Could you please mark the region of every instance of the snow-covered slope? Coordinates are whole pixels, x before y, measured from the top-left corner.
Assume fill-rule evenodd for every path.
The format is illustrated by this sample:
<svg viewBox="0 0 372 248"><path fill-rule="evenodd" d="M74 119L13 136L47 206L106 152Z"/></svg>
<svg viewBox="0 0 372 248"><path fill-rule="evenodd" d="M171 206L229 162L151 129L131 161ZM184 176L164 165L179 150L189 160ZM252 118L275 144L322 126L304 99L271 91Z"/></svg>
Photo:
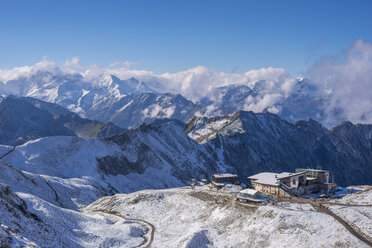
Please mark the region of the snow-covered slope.
<svg viewBox="0 0 372 248"><path fill-rule="evenodd" d="M223 168L203 146L198 145L183 132L183 124L176 121L163 121L148 125L143 125L137 129L127 131L121 134L105 140L64 136L43 138L28 142L15 148L1 145L0 171L0 182L4 184L2 189L4 193L0 193L0 206L2 214L0 218L0 240L1 244L17 247L24 245L46 247L130 247L148 242L142 236L149 232L147 226L137 222L126 221L116 216L109 218L103 213L80 214L77 210L99 198L117 192L131 192L142 189L172 187L188 184L193 177L204 176L211 171Z"/></svg>
<svg viewBox="0 0 372 248"><path fill-rule="evenodd" d="M127 222L122 219L114 218L109 218L99 214L85 214L59 207L31 194L23 193L14 193L10 187L1 180L0 181L0 243L1 247L133 247L144 243L143 235L146 231L144 227L136 223L131 222Z"/></svg>
<svg viewBox="0 0 372 248"><path fill-rule="evenodd" d="M3 173L4 179L9 176L16 188L25 192L31 192L21 187L33 187L28 181L36 180L44 184L45 179L60 195L60 205L70 208L76 208L91 202L94 197L98 197L116 192L130 192L150 188L163 188L181 186L190 183L192 178L198 178L209 177L210 172L223 172L234 169L225 165L219 160L219 156L207 146L201 146L186 135L183 130L183 122L165 120L150 124L143 124L139 128L127 131L119 135L113 136L104 140L63 136L42 138L37 140L31 141L19 146L1 160L2 166L9 172ZM50 201L55 198L43 195L46 191L52 196L50 189L33 194ZM23 178L26 173L31 179L18 185L14 178ZM82 193L91 189L91 193ZM12 176L12 174L22 174L19 176ZM40 179L39 175L44 175Z"/></svg>
<svg viewBox="0 0 372 248"><path fill-rule="evenodd" d="M264 206L258 207L250 205L241 205L236 201L234 196L209 190L207 187L196 187L195 189L185 188L162 190L149 190L103 198L86 207L84 211L102 210L115 211L130 217L143 219L153 224L155 228L153 246L158 247L284 247L368 247L365 243L358 239L334 218L318 211L308 204L284 203L273 206ZM364 221L372 221L372 216L363 216Z"/></svg>
<svg viewBox="0 0 372 248"><path fill-rule="evenodd" d="M141 235L148 234L148 226L125 221L121 218L112 221L102 217L103 213L79 214L77 210L99 198L117 192L129 192L149 188L164 188L188 185L193 177L205 177L211 172L227 169L214 157L214 153L190 139L183 131L184 124L177 121L164 120L151 124L145 124L140 127L104 140L66 136L47 137L31 141L16 147L0 146L1 155L0 160L0 180L4 185L4 194L0 194L0 205L3 209L0 218L0 237L1 243L17 246L25 245L47 247L98 247L133 246L147 242ZM16 206L22 206L19 214ZM7 199L10 194L12 199ZM41 229L39 233L34 232Z"/></svg>

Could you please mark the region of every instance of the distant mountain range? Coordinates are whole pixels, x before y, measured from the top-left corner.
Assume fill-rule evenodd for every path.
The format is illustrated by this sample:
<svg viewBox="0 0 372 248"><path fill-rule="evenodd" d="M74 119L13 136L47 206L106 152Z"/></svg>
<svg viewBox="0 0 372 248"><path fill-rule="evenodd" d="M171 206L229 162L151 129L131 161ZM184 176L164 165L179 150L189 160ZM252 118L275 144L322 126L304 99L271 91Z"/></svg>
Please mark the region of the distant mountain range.
<svg viewBox="0 0 372 248"><path fill-rule="evenodd" d="M275 105L277 106L274 110L270 104L266 107L256 106L262 109L261 112L274 112L283 118L291 122L301 120L313 119L321 122L324 118L323 105L325 101L324 97L320 97L319 89L307 79L298 79L295 83L294 89L288 97L280 97ZM276 98L275 94L271 95L267 81L260 81L255 83L253 88L246 85L232 85L216 88L209 92L207 96L200 99L197 103L205 108L204 112L204 116L214 116L230 114L242 110L249 108L248 106L251 102L255 103L254 99L258 97L262 103L266 101L260 97L270 96ZM266 102L270 102L269 98Z"/></svg>
<svg viewBox="0 0 372 248"><path fill-rule="evenodd" d="M206 93L204 97L192 101L185 98L181 94L170 93L157 82L142 82L133 77L123 81L114 75L106 74L88 79L77 73L65 73L39 70L27 76L5 82L0 82L0 94L4 97L11 95L22 97L30 97L59 105L86 118L103 122L111 121L117 126L124 128L136 127L143 122L150 122L156 119L164 118L178 119L187 123L194 115L205 116L227 115L243 109L252 109L256 112L273 112L290 122L298 120L311 118L320 122L325 121L323 107L326 99L319 93L319 89L307 79L297 79L290 94L285 97L282 89L273 89L272 82L262 81L254 82L251 86L239 84L231 84L227 86L215 88ZM327 126L336 124L327 122Z"/></svg>

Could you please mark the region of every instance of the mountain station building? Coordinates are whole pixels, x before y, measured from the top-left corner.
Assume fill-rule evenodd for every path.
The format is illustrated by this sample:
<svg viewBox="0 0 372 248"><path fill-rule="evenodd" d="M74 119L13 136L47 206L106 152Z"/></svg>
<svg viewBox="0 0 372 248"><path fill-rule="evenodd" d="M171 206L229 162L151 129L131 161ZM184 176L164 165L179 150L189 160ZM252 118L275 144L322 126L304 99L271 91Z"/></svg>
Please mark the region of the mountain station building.
<svg viewBox="0 0 372 248"><path fill-rule="evenodd" d="M265 172L261 173L248 177L254 189L267 195L290 196L298 196L306 194L317 193L327 193L336 186L334 183L330 183L330 172L325 170L305 169L296 169L295 173L284 172L280 173Z"/></svg>

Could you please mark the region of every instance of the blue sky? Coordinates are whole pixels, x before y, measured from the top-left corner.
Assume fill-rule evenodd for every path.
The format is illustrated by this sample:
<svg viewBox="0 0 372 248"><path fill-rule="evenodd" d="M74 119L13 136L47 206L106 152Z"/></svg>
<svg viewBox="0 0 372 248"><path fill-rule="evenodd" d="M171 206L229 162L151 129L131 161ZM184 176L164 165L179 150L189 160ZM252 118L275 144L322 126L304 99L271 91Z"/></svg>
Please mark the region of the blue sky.
<svg viewBox="0 0 372 248"><path fill-rule="evenodd" d="M97 63L105 67L117 61L128 61L139 62L134 68L153 71L157 73L176 72L200 65L224 72L239 72L266 67L282 67L294 75L302 75L319 57L337 54L348 47L354 40L361 38L366 42L372 42L372 1L140 1L14 1L0 1L0 69L37 63L43 56L62 64L67 58L78 56L83 64Z"/></svg>

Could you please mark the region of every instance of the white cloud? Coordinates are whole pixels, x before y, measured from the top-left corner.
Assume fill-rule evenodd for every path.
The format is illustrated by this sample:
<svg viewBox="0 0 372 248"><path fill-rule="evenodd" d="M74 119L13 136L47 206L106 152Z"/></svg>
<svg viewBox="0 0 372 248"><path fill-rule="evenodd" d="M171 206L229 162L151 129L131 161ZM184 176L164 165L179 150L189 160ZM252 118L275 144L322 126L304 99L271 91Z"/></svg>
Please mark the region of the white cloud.
<svg viewBox="0 0 372 248"><path fill-rule="evenodd" d="M128 68L134 65L140 64L138 63L140 62L124 61L117 61L113 63L108 66L112 68L115 67L113 68L117 67L122 68L120 67Z"/></svg>
<svg viewBox="0 0 372 248"><path fill-rule="evenodd" d="M128 67L138 63L128 61L116 62L105 68L97 64L85 65L81 65L79 56L66 59L64 64L57 66L53 61L44 60L34 65L30 66L19 67L11 69L0 70L0 81L6 81L24 76L27 76L39 70L43 70L68 73L81 73L85 80L89 81L103 74L113 74L122 79L127 79L131 77L135 77L142 81L153 82L157 82L158 86L169 92L180 93L189 98L199 98L205 96L214 88L224 86L231 84L246 84L252 87L255 82L262 80L266 80L270 82L281 81L288 76L284 69L278 68L265 68L257 70L252 70L241 74L235 73L229 73L219 72L202 66L198 66L187 70L174 73L155 74L154 72L142 70L133 70Z"/></svg>
<svg viewBox="0 0 372 248"><path fill-rule="evenodd" d="M262 112L266 110L273 113L277 114L279 112L280 108L279 106L275 106L283 97L283 95L279 93L266 93L266 94L255 96L250 96L247 98L246 103L243 110L247 110L255 112Z"/></svg>
<svg viewBox="0 0 372 248"><path fill-rule="evenodd" d="M39 62L32 66L28 66L16 67L9 69L0 69L0 81L6 82L8 81L17 79L21 77L27 77L36 72L42 70L42 71L46 71L57 74L61 73L61 69L56 65L56 63L45 59L40 62Z"/></svg>
<svg viewBox="0 0 372 248"><path fill-rule="evenodd" d="M313 67L309 72L312 79L323 88L324 92L331 92L329 101L325 107L327 115L327 122L332 123L336 123L342 120L349 120L353 122L372 123L372 99L371 95L372 89L372 43L368 43L361 40L357 40L344 52L337 56L324 59Z"/></svg>
<svg viewBox="0 0 372 248"><path fill-rule="evenodd" d="M282 86L281 84L281 90L282 88L284 95L285 93L285 97L289 97L295 88L296 86L297 80L293 78L288 78L284 79Z"/></svg>
<svg viewBox="0 0 372 248"><path fill-rule="evenodd" d="M69 67L80 67L80 58L76 56L77 57L67 58L64 64L64 66Z"/></svg>
<svg viewBox="0 0 372 248"><path fill-rule="evenodd" d="M247 72L243 74L248 77L250 81L258 81L262 80L273 81L279 81L284 79L289 76L283 68L274 68L270 67L268 68L262 68L258 70L253 70L247 71Z"/></svg>
<svg viewBox="0 0 372 248"><path fill-rule="evenodd" d="M152 104L154 105L150 105L147 109L146 107L143 111L144 118L152 118L161 117L170 118L173 114L175 110L175 106L168 107L166 108L162 108L160 105L156 104Z"/></svg>
<svg viewBox="0 0 372 248"><path fill-rule="evenodd" d="M235 73L228 73L220 72L201 66L196 67L184 71L173 73L156 74L150 71L129 70L128 68L124 68L108 69L109 72L118 76L119 78L124 79L132 77L136 77L140 80L150 82L154 81L160 83L163 87L165 89L170 92L179 93L190 99L197 99L207 95L210 92L217 87L226 86L232 84L245 84L251 87L258 81L265 80L274 85L276 82L285 80L289 75L281 68L265 68L258 70L252 70L241 74Z"/></svg>

